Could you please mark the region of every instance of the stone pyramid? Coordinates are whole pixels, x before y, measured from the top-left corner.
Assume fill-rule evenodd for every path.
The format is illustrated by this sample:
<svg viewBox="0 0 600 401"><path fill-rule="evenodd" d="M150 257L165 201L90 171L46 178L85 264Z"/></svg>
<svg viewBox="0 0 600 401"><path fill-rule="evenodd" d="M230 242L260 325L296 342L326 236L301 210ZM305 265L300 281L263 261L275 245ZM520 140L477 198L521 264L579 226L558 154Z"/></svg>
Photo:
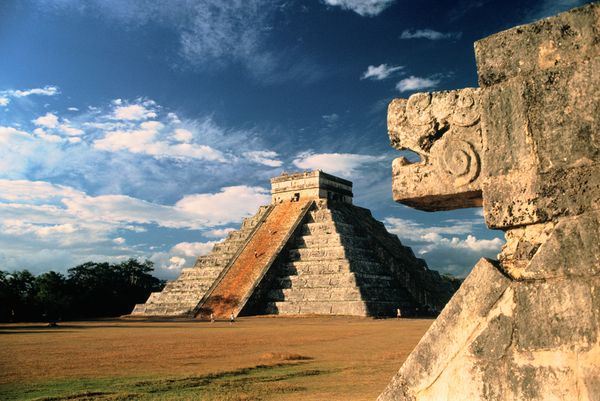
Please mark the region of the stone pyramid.
<svg viewBox="0 0 600 401"><path fill-rule="evenodd" d="M230 233L224 241L215 245L211 253L198 258L193 268L184 269L178 279L168 283L162 292L152 293L145 304L136 305L131 315L135 317L168 316L175 317L226 318L231 315L270 314L325 314L367 316L392 316L400 308L403 315L434 313L442 308L456 289L456 284L428 268L424 261L415 257L411 249L402 245L396 236L388 233L382 223L374 219L369 210L352 205L352 182L319 171L280 175L272 179L272 204L261 207L253 217L244 220L239 230Z"/></svg>

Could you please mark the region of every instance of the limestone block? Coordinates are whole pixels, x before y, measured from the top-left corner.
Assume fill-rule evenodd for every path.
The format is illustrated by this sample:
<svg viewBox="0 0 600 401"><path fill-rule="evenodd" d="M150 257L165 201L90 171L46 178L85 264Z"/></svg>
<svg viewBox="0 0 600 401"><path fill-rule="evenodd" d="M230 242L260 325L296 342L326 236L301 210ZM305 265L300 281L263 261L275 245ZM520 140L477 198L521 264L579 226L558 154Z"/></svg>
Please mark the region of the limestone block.
<svg viewBox="0 0 600 401"><path fill-rule="evenodd" d="M518 350L556 350L564 348L580 351L586 351L597 341L597 332L592 299L592 289L588 283L579 279L560 280L555 279L541 282L521 283L515 286L515 298L516 302L515 321L516 344Z"/></svg>
<svg viewBox="0 0 600 401"><path fill-rule="evenodd" d="M420 162L412 163L402 156L393 161L393 196L396 201L423 210L445 210L466 207L481 206L481 184L480 180L481 160L480 93L479 89L470 88L454 91L414 94L408 99L394 99L388 107L388 130L392 146L400 150L406 149L416 152L421 158Z"/></svg>
<svg viewBox="0 0 600 401"><path fill-rule="evenodd" d="M600 205L600 128L597 117L600 113L600 94L596 88L600 87L600 74L594 73L600 69L600 58L574 64L555 71L541 71L536 74L523 77L518 76L486 89L482 96L483 161L483 176L484 206L486 221L490 227L504 228L547 221L559 215L575 215Z"/></svg>
<svg viewBox="0 0 600 401"><path fill-rule="evenodd" d="M481 259L408 358L398 373L392 380L384 392L380 395L379 400L414 400L416 394L426 388L430 387L444 370L449 361L462 349L466 346L472 334L480 324L484 322L488 313L497 302L510 284L510 280L505 277L492 262L486 259Z"/></svg>
<svg viewBox="0 0 600 401"><path fill-rule="evenodd" d="M537 244L533 244L529 253L522 256L514 253L506 256L507 259L518 258L526 259L526 263L521 263L507 270L512 277L523 279L544 279L566 277L587 277L600 275L600 211L594 211L571 218L563 218L556 224L551 225L552 229L549 234L537 233L538 238L543 238ZM519 245L532 241L521 239L516 241ZM541 227L539 225L525 227Z"/></svg>
<svg viewBox="0 0 600 401"><path fill-rule="evenodd" d="M531 24L515 27L480 40L475 43L475 52L480 86L485 87L497 84L516 76L534 74L539 71L550 70L556 70L568 67L574 63L597 58L600 53L600 44L598 40L600 28L600 8L597 3L592 4Z"/></svg>

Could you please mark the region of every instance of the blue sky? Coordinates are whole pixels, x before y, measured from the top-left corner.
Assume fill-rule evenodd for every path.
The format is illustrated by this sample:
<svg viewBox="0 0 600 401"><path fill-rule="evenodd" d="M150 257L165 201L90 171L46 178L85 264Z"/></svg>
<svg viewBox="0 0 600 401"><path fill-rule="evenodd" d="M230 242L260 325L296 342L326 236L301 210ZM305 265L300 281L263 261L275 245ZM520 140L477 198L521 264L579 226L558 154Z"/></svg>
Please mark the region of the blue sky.
<svg viewBox="0 0 600 401"><path fill-rule="evenodd" d="M480 256L495 257L503 242L503 233L486 229L480 209L432 213L419 212L394 203L391 198L391 161L401 153L389 147L386 129L386 107L391 99L426 90L447 90L477 85L472 42L496 32L586 3L574 0L505 1L312 0L301 1L217 0L128 1L122 0L2 0L0 8L0 270L28 269L34 272L61 271L88 260L117 261L131 257L154 260L158 277L175 278L181 267L191 265L196 255L208 252L214 243L269 200L269 178L285 171L320 169L354 181L355 204L368 208L434 269L464 276Z"/></svg>

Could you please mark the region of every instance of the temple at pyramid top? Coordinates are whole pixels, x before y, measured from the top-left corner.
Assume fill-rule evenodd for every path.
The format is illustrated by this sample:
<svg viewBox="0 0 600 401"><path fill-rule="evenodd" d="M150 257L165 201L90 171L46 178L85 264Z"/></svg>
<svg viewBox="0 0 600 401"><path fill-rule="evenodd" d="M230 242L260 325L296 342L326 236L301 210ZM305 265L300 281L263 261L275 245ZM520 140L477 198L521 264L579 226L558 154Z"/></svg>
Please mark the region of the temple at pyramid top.
<svg viewBox="0 0 600 401"><path fill-rule="evenodd" d="M272 193L272 202L277 203L290 200L297 201L301 199L325 199L352 204L352 182L318 170L308 172L287 174L285 173L271 179Z"/></svg>
<svg viewBox="0 0 600 401"><path fill-rule="evenodd" d="M455 283L433 271L394 235L388 233L383 224L373 218L369 210L353 205L352 182L320 171L302 172L272 177L272 203L259 208L254 216L244 219L239 230L233 231L207 255L199 256L193 267L183 269L179 278L167 284L162 292L152 293L146 303L137 305L130 316L137 317L168 316L225 319L232 315L275 314L311 314L373 316L395 316L399 309L403 315L434 313L443 307L456 288Z"/></svg>

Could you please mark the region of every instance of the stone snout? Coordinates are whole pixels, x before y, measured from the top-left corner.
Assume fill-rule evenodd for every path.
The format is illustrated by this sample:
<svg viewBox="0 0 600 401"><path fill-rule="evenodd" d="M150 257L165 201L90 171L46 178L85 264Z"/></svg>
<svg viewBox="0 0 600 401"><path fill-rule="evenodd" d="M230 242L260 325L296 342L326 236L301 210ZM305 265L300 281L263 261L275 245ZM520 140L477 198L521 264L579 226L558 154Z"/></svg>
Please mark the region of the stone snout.
<svg viewBox="0 0 600 401"><path fill-rule="evenodd" d="M393 196L395 201L422 210L429 211L448 210L469 207L478 207L482 205L481 184L481 157L482 147L480 89L468 88L451 91L413 94L409 99L393 99L388 108L388 129L391 145L398 150L409 150L415 152L421 159L417 162L412 162L404 157L396 158L393 163Z"/></svg>

